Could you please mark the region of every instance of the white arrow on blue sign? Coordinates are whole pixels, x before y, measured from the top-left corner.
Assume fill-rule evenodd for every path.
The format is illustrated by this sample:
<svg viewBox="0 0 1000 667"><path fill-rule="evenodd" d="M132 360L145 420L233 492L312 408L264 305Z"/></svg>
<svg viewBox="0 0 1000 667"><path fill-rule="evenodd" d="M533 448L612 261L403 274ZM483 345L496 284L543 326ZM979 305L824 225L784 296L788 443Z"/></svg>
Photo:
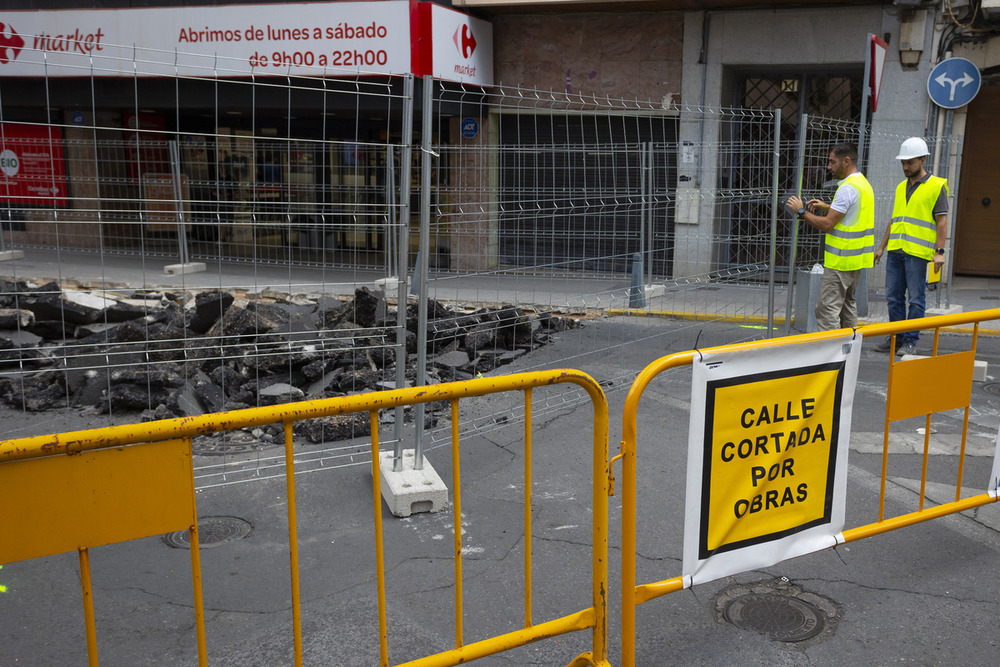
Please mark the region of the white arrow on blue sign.
<svg viewBox="0 0 1000 667"><path fill-rule="evenodd" d="M965 58L955 57L941 61L930 73L927 84L928 93L932 101L939 106L946 109L955 109L970 103L981 87L981 76L977 66Z"/></svg>

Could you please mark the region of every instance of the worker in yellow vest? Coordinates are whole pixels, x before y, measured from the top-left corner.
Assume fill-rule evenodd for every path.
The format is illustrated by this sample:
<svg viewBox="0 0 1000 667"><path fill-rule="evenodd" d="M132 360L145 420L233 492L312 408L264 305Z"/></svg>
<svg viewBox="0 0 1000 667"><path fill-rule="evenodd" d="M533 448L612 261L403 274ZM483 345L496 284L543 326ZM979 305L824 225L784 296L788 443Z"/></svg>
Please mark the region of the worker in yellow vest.
<svg viewBox="0 0 1000 667"><path fill-rule="evenodd" d="M933 262L934 272L939 274L944 263L949 193L946 179L930 175L923 166L929 151L923 138L913 137L904 141L896 159L900 160L905 178L896 188L891 221L874 256L876 263L886 254L886 291L890 321L921 318L925 312L925 296L928 263ZM896 334L896 355L915 354L919 331ZM889 336L875 347L876 351L887 352L892 348Z"/></svg>
<svg viewBox="0 0 1000 667"><path fill-rule="evenodd" d="M857 312L855 293L863 270L873 266L874 234L874 197L872 187L862 173L857 170L857 149L851 144L838 144L832 148L828 160L828 169L839 182L832 204L828 204L818 199L812 199L806 204L797 196L790 196L785 204L808 224L824 233L824 270L815 311L818 330L826 330L857 327Z"/></svg>

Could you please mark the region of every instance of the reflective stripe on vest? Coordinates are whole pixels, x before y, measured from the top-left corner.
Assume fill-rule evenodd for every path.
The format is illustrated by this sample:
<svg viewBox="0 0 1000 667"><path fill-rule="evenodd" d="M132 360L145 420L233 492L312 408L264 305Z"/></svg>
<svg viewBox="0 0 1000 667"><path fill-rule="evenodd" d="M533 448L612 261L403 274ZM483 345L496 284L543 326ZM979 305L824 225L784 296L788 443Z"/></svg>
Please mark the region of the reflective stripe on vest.
<svg viewBox="0 0 1000 667"><path fill-rule="evenodd" d="M937 225L934 219L933 210L943 186L948 197L947 183L945 179L931 175L928 180L918 185L908 201L906 197L907 180L902 181L897 187L895 195L888 246L889 251L900 249L910 255L927 260L933 259L937 241Z"/></svg>
<svg viewBox="0 0 1000 667"><path fill-rule="evenodd" d="M874 195L871 187L866 178L858 171L842 181L839 187L852 187L856 189L860 199L825 237L824 266L833 269L847 271L873 267L874 263Z"/></svg>

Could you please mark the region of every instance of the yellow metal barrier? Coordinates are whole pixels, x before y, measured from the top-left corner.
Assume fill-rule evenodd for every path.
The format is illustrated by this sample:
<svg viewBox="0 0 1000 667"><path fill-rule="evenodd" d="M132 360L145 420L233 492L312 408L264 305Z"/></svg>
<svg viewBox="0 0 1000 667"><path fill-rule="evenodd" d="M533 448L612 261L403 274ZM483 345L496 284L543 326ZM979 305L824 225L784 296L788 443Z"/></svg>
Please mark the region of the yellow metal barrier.
<svg viewBox="0 0 1000 667"><path fill-rule="evenodd" d="M277 423L284 425L286 478L295 665L303 664L292 431L296 420L367 411L370 417L379 628L380 665L389 666L379 460L378 411L399 406L448 400L452 411L452 431L455 586L455 648L405 663L414 667L456 665L558 635L591 628L593 649L572 659L570 666L606 667L607 663L608 435L608 406L601 387L588 375L575 370L550 370L258 408L192 417L11 440L0 441L0 495L5 506L20 508L8 514L0 538L0 564L77 550L79 558L89 665L99 664L88 553L91 547L186 529L190 536L198 654L201 666L207 662L191 444L192 436ZM521 390L525 397L525 628L468 644L463 644L461 508L458 407L461 398ZM534 624L531 609L531 402L533 389L563 383L577 384L590 396L594 411L592 454L593 500L591 606L560 618Z"/></svg>
<svg viewBox="0 0 1000 667"><path fill-rule="evenodd" d="M960 495L975 353L980 322L1000 319L1000 308L913 320L867 325L856 330L865 338L889 335L912 330L934 330L932 357L897 362L894 346L890 353L881 489L878 522L842 531L843 542L850 542L995 502L1000 498L985 493L962 499ZM622 666L635 666L636 607L655 598L681 590L687 585L681 576L644 584L636 584L637 476L637 417L639 402L646 388L655 377L667 370L691 364L700 352L693 350L661 357L643 369L631 386L624 404L621 450L611 462L612 476L614 461L622 461ZM885 519L884 506L890 422L926 414L926 423L919 511ZM927 475L931 413L964 407L965 411L955 501L924 509L924 492ZM713 352L757 348L769 348L810 341L818 341L840 337L851 330L838 330L711 348ZM970 351L938 356L939 334L941 330L955 330L955 326L973 324ZM927 391L928 386L934 386L934 392Z"/></svg>

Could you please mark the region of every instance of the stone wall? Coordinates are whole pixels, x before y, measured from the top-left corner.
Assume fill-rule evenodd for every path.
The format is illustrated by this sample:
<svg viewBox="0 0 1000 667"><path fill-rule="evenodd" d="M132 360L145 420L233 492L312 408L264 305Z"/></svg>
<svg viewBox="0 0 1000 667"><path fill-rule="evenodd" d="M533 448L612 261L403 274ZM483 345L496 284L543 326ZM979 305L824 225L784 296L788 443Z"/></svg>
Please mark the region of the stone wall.
<svg viewBox="0 0 1000 667"><path fill-rule="evenodd" d="M681 85L684 14L679 12L605 13L525 15L503 15L494 17L494 81L505 85L629 99L658 100L669 94L681 92Z"/></svg>

